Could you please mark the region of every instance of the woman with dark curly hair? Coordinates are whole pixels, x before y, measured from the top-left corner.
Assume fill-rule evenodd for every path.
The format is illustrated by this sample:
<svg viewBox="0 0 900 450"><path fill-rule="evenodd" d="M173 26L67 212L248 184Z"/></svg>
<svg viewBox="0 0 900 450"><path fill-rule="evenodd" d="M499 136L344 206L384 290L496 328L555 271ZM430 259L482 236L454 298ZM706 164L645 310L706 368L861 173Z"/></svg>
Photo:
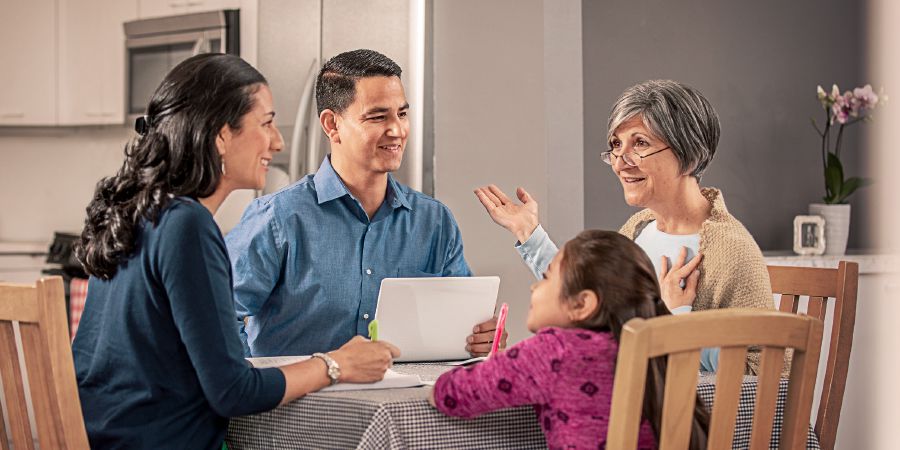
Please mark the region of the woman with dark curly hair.
<svg viewBox="0 0 900 450"><path fill-rule="evenodd" d="M140 135L125 148L125 160L117 175L99 181L89 208L77 255L91 277L86 305L73 348L79 395L92 448L221 448L230 416L262 412L338 381L369 382L381 379L398 350L389 344L356 337L334 352L281 368L255 369L244 360L232 298L232 276L226 246L212 216L231 191L238 189L262 189L272 154L281 150L284 142L275 125L272 98L264 77L239 57L208 53L190 58L174 68L156 90L143 117L135 125Z"/></svg>

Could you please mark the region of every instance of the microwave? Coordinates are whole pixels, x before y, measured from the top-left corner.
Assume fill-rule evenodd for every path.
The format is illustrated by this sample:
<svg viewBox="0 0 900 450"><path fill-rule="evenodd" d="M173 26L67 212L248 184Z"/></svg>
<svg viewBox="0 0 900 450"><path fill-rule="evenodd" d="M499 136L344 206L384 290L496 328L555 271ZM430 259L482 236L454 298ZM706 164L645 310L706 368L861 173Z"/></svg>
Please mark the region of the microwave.
<svg viewBox="0 0 900 450"><path fill-rule="evenodd" d="M239 18L239 10L221 10L181 15L161 17L137 20L124 23L126 55L125 109L128 123L133 123L135 118L145 113L148 104L153 94L168 72L178 64L188 58L201 53L224 53L240 55Z"/></svg>

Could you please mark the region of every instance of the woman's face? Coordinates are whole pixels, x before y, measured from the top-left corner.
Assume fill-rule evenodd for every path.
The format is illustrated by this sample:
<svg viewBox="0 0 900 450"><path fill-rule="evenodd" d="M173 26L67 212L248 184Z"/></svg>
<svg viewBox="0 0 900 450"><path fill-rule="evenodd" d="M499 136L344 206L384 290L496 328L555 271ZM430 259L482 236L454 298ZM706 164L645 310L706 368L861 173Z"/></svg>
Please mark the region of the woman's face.
<svg viewBox="0 0 900 450"><path fill-rule="evenodd" d="M241 126L237 131L226 125L220 134L220 150L225 168L224 181L229 182L233 189L262 189L265 185L268 167L275 153L281 151L284 145L283 139L275 124L272 96L268 86L262 84L253 95L254 104L251 110L241 118Z"/></svg>
<svg viewBox="0 0 900 450"><path fill-rule="evenodd" d="M610 148L614 155L612 168L622 184L626 203L633 206L653 209L655 205L669 200L682 176L679 169L679 163L671 149L665 149L669 145L655 136L645 127L640 116L635 116L621 124L614 132L610 140ZM639 166L633 167L624 162L621 154L632 153L631 158Z"/></svg>
<svg viewBox="0 0 900 450"><path fill-rule="evenodd" d="M552 260L542 279L531 286L531 300L529 312L527 319L527 327L531 332L535 332L542 328L552 326L565 328L572 325L566 300L562 296L562 274L560 270L560 262L565 249L561 249Z"/></svg>

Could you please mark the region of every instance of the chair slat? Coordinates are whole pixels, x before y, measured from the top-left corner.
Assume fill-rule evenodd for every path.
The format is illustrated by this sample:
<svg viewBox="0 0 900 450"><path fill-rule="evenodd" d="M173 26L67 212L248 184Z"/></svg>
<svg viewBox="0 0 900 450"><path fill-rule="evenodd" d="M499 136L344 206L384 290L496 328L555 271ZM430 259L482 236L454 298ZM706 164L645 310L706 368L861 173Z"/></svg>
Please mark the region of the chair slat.
<svg viewBox="0 0 900 450"><path fill-rule="evenodd" d="M799 300L798 296L790 294L782 294L779 305L779 310L783 312L792 313L798 313Z"/></svg>
<svg viewBox="0 0 900 450"><path fill-rule="evenodd" d="M638 332L644 323L625 324L622 335L617 358L615 379L611 405L611 410L616 414L611 414L608 429L619 431L615 433L608 433L607 448L612 449L620 448L627 449L637 448L638 439L643 406L642 400L645 394L645 380L647 375L648 357L648 346L649 336ZM643 380L638 383L634 380Z"/></svg>
<svg viewBox="0 0 900 450"><path fill-rule="evenodd" d="M746 347L728 347L720 350L716 380L716 389L710 423L707 448L711 450L718 449L732 449L734 431L740 398L741 389L746 362Z"/></svg>
<svg viewBox="0 0 900 450"><path fill-rule="evenodd" d="M813 296L809 298L807 310L807 315L817 318L824 321L827 311L827 298L818 296Z"/></svg>
<svg viewBox="0 0 900 450"><path fill-rule="evenodd" d="M0 302L0 321L9 321L28 322L33 323L38 321L39 311L36 299L36 293L34 287L21 286L0 285L0 297L5 301Z"/></svg>
<svg viewBox="0 0 900 450"><path fill-rule="evenodd" d="M663 418L661 426L659 448L661 450L670 450L683 449L689 446L691 434L691 426L696 397L697 376L699 367L700 349L695 350L673 353L668 358L663 407Z"/></svg>
<svg viewBox="0 0 900 450"><path fill-rule="evenodd" d="M52 418L58 415L57 402L55 391L51 388L53 383L47 349L41 335L39 326L34 324L20 324L20 331L27 372L29 379L30 392L35 415L36 425L41 448L63 448L63 442L58 432L56 424Z"/></svg>
<svg viewBox="0 0 900 450"><path fill-rule="evenodd" d="M10 433L15 449L23 449L34 450L29 419L25 405L25 395L21 369L19 362L18 352L16 348L13 324L7 321L0 321L0 353L10 356L0 358L0 375L3 385L3 393L6 400L7 414L10 424Z"/></svg>
<svg viewBox="0 0 900 450"><path fill-rule="evenodd" d="M785 293L809 296L836 297L837 291L836 280L838 269L832 269L797 267L767 266L773 293Z"/></svg>
<svg viewBox="0 0 900 450"><path fill-rule="evenodd" d="M819 321L814 321L809 324L810 328L809 339L806 352L795 352L785 407L781 438L779 444L780 450L787 450L799 448L806 448L808 419L812 404L812 399L816 382L815 377L804 377L802 373L816 373L821 351L821 347L823 323Z"/></svg>
<svg viewBox="0 0 900 450"><path fill-rule="evenodd" d="M784 359L784 349L773 347L764 347L760 355L760 368L757 383L756 397L750 442L750 450L764 450L769 448L781 373L783 369Z"/></svg>

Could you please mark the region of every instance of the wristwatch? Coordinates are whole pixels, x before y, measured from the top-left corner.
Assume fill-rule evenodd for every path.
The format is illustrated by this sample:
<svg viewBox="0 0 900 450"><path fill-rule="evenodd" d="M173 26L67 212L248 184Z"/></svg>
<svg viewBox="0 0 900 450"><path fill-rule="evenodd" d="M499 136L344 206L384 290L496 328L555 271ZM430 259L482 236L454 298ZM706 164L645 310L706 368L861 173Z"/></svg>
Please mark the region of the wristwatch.
<svg viewBox="0 0 900 450"><path fill-rule="evenodd" d="M331 385L338 384L341 373L340 368L337 362L331 357L327 354L323 353L313 353L312 357L318 358L322 359L325 363L327 367L327 376L329 377Z"/></svg>

